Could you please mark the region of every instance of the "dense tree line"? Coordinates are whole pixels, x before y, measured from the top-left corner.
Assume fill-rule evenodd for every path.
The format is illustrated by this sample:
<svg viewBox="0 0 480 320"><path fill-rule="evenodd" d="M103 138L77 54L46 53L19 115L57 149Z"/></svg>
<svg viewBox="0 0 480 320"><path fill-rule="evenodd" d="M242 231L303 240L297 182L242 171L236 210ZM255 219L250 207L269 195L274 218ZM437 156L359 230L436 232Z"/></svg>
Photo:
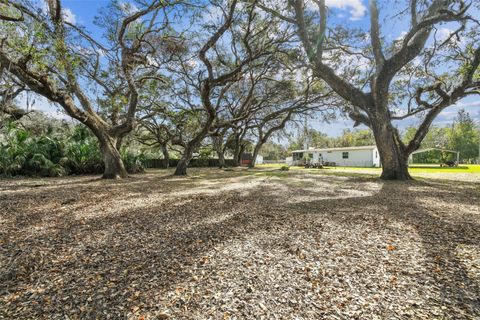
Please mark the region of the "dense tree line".
<svg viewBox="0 0 480 320"><path fill-rule="evenodd" d="M17 121L6 121L0 129L0 175L26 175L57 176L69 174L98 174L103 172L104 167L98 142L86 127L43 115L41 112L31 112ZM317 148L329 148L374 145L375 141L372 130L366 129L346 129L338 136L332 136L311 128L292 135L293 127L275 132L276 141L270 140L262 145L260 153L264 160L283 160L290 155L293 150L303 149L305 145ZM451 123L442 126L434 125L426 136L421 145L421 149L434 148L459 151L461 163L477 162L480 145L480 124L474 121L466 110L461 109ZM144 130L138 130L124 141L120 153L128 173L142 172L149 159L162 159L165 169L170 162L177 163L182 154L181 150L177 150L168 144L169 139L158 142L146 143ZM238 161L225 156L234 156L235 148L228 143L224 144L220 154L224 156L222 160L213 140L202 144L195 156L195 166L208 166L212 159L218 159L219 168L227 165L238 165ZM437 163L450 160L455 161L456 154L439 151L430 151L414 155L413 163ZM256 136L247 137L243 140L245 152L254 152ZM415 134L416 127L407 127L402 133L403 139L408 140Z"/></svg>
<svg viewBox="0 0 480 320"><path fill-rule="evenodd" d="M442 127L438 126L432 126L422 143L421 149L436 148L459 152L460 161L464 163L472 163L480 160L479 156L480 148L480 124L475 122L465 110L461 109L451 124ZM456 161L456 154L449 152L443 152L438 150L414 155L413 160L414 163L438 163L442 161ZM404 139L409 139L414 135L415 127L408 127L404 135Z"/></svg>
<svg viewBox="0 0 480 320"><path fill-rule="evenodd" d="M340 147L363 146L375 145L375 140L372 131L368 129L358 129L354 130L350 129L344 129L339 137L332 137L325 133L310 128L309 130L305 131L294 139L290 139L289 150L299 150L304 148L304 146L319 148L336 148Z"/></svg>

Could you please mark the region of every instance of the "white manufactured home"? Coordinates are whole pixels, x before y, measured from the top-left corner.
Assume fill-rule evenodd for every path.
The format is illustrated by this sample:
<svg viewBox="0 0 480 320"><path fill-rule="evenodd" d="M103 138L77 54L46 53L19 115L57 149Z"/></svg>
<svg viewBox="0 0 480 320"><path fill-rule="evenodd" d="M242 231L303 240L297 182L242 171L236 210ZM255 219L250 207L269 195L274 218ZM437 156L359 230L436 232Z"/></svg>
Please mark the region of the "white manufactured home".
<svg viewBox="0 0 480 320"><path fill-rule="evenodd" d="M293 151L293 156L287 159L287 163L291 165L304 165L307 158L310 163L340 166L367 167L380 167L380 159L377 147L375 146L361 146L359 147L327 148L321 149L311 148L304 150L297 150Z"/></svg>

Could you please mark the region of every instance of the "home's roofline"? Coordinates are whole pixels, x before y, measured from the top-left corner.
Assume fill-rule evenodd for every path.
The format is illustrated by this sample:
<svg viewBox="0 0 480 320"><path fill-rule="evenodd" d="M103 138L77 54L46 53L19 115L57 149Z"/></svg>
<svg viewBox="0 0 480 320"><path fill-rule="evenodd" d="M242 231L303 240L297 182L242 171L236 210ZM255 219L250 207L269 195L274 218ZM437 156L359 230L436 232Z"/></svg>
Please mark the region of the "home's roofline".
<svg viewBox="0 0 480 320"><path fill-rule="evenodd" d="M308 152L314 152L333 151L339 151L358 150L372 150L376 148L376 146L374 145L372 146L366 146L350 147L330 148L316 149L296 150L292 151L293 153Z"/></svg>

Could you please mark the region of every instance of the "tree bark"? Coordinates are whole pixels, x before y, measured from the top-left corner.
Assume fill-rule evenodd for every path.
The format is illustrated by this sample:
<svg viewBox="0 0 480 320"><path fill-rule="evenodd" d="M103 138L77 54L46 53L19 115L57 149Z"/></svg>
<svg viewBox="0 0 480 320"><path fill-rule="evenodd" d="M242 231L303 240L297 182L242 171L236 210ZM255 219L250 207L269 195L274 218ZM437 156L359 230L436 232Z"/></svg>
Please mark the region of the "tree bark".
<svg viewBox="0 0 480 320"><path fill-rule="evenodd" d="M263 145L263 143L260 143L256 145L253 152L252 159L251 163L249 164L249 168L253 168L255 167L256 159L260 150Z"/></svg>
<svg viewBox="0 0 480 320"><path fill-rule="evenodd" d="M225 159L223 151L224 150L221 150L217 151L217 152L219 163L219 168L221 169L226 167Z"/></svg>
<svg viewBox="0 0 480 320"><path fill-rule="evenodd" d="M225 160L224 152L222 144L223 138L223 136L219 135L213 137L213 145L218 157L219 163L219 168L221 169L225 167L226 167Z"/></svg>
<svg viewBox="0 0 480 320"><path fill-rule="evenodd" d="M188 143L185 146L183 154L175 170L174 175L183 176L187 174L187 170L189 163L193 157L193 153L198 150L201 145L201 143L207 135L215 117L215 114L209 114L209 117L202 130Z"/></svg>
<svg viewBox="0 0 480 320"><path fill-rule="evenodd" d="M237 167L241 165L240 160L241 162L241 147L240 145L236 145L234 151L233 159L234 165L235 166Z"/></svg>
<svg viewBox="0 0 480 320"><path fill-rule="evenodd" d="M115 139L108 137L99 138L100 142L100 148L105 167L104 172L102 178L107 179L112 179L127 178L128 174L124 166L121 156L119 152L115 147L116 143Z"/></svg>
<svg viewBox="0 0 480 320"><path fill-rule="evenodd" d="M189 163L193 157L193 153L195 149L195 145L189 144L187 144L187 145L182 156L177 165L174 175L179 176L183 176L187 175L187 170Z"/></svg>
<svg viewBox="0 0 480 320"><path fill-rule="evenodd" d="M115 145L117 150L119 151L121 150L121 146L122 146L124 136L122 136L124 135L120 136L116 139L116 143Z"/></svg>
<svg viewBox="0 0 480 320"><path fill-rule="evenodd" d="M174 175L179 176L183 176L187 175L187 171L188 163L189 162L186 158L182 157L179 161L176 167L176 169L174 173Z"/></svg>
<svg viewBox="0 0 480 320"><path fill-rule="evenodd" d="M168 150L167 145L168 144L163 144L161 145L161 149L163 156L163 167L165 168L169 168L169 163L170 159Z"/></svg>
<svg viewBox="0 0 480 320"><path fill-rule="evenodd" d="M238 166L240 165L240 159L242 151L241 152L241 147L240 140L238 136L237 135L234 139L233 158L233 166L237 167Z"/></svg>
<svg viewBox="0 0 480 320"><path fill-rule="evenodd" d="M240 166L242 165L241 160L242 162L242 156L245 150L246 146L244 144L240 144L238 156L237 165Z"/></svg>
<svg viewBox="0 0 480 320"><path fill-rule="evenodd" d="M382 173L380 178L384 180L413 180L408 171L408 153L404 151L398 140L396 139L394 129L389 119L377 119L377 121L372 121L372 127L382 166Z"/></svg>

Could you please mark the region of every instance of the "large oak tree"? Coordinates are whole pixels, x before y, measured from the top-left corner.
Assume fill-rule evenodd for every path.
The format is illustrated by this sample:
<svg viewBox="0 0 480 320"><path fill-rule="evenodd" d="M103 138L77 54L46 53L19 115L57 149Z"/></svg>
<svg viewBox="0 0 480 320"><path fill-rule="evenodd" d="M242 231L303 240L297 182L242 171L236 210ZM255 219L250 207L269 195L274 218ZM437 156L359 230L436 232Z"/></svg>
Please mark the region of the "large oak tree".
<svg viewBox="0 0 480 320"><path fill-rule="evenodd" d="M369 0L370 16L368 31L352 27L347 24L335 22L325 0L293 0L282 2L265 0L261 5L263 9L274 17L296 26L299 42L304 49L307 60L315 76L324 80L347 104L343 109L357 124L364 124L372 129L381 158L383 179L410 179L407 163L409 154L418 148L435 118L447 107L453 105L466 96L479 93L480 84L478 70L480 62L479 23L474 16L479 12L478 3L471 4L460 0L440 0L424 1L420 0L398 1L397 2ZM420 122L412 139L406 143L402 141L394 121L416 116ZM390 42L386 34L395 19L409 20L409 26L399 39ZM439 29L447 25L451 31L444 37L439 36Z"/></svg>
<svg viewBox="0 0 480 320"><path fill-rule="evenodd" d="M262 18L255 3L244 4L237 0L227 1L206 1L206 7L199 7L201 12L210 11L221 13L215 19L205 22L203 15L194 16L191 23L193 27L189 27L178 37L184 39L184 47L189 49L180 53L166 66L172 83L168 95L164 98L166 106L164 116L174 119L168 122L175 125L172 144L181 146L183 150L174 175L185 175L189 163L207 137L216 132L226 124L216 121L228 102L226 98L238 89L236 84L242 82L253 72L260 72L273 56L282 55L282 47L287 43L292 32L292 27L278 32L275 26ZM248 108L248 98L243 105Z"/></svg>
<svg viewBox="0 0 480 320"><path fill-rule="evenodd" d="M148 56L152 50L150 39L151 35L162 31L168 23L168 8L173 2L160 0L156 0L135 11L127 10L118 3L108 9L108 14L117 18L105 33L105 38L95 39L82 28L67 20L60 0L48 0L46 8L39 7L28 1L7 1L1 5L0 28L1 32L0 45L0 63L3 69L34 92L61 106L68 115L88 127L98 139L105 167L103 178L125 178L127 174L118 149L124 136L136 126L135 117L139 102L141 88L150 81L158 81L154 71L148 63ZM123 83L115 86L108 82L109 73L117 79L121 78ZM105 102L110 103L109 108L103 109ZM92 92L101 92L99 97Z"/></svg>

